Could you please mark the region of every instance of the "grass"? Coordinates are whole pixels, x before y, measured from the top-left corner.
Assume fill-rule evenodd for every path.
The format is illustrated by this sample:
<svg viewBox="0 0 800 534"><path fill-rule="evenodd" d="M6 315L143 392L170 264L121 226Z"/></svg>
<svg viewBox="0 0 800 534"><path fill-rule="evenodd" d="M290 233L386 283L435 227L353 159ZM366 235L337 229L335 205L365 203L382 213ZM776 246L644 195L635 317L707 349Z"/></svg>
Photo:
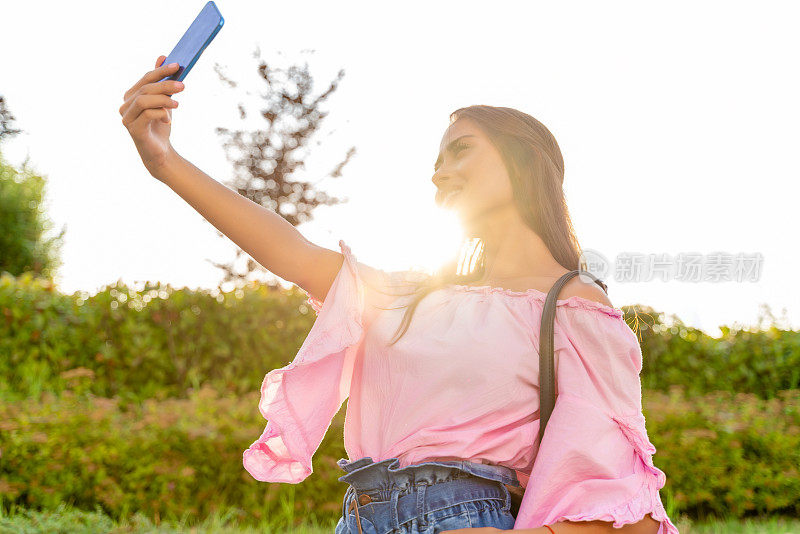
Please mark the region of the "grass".
<svg viewBox="0 0 800 534"><path fill-rule="evenodd" d="M238 526L236 509L210 517L197 526L188 526L181 522L162 522L158 524L141 514L136 514L127 521L116 522L99 510L92 512L75 509L62 503L56 511L36 511L15 507L10 514L5 515L0 510L0 534L37 534L41 533L56 534L97 534L189 533L193 534L208 533L257 534L287 532L287 529L277 529L266 524L255 527ZM773 517L756 520L749 519L742 521L731 519L705 523L695 523L688 517L680 515L675 522L681 534L800 534L800 521ZM302 525L290 530L294 534L331 534L334 530L335 522L328 525Z"/></svg>
<svg viewBox="0 0 800 534"><path fill-rule="evenodd" d="M204 533L259 534L287 532L287 528L277 528L265 522L257 527L237 525L241 511L234 509L208 517L198 525L190 526L183 521L161 521L157 524L150 518L141 513L137 513L127 520L117 522L99 509L92 512L74 508L62 502L56 510L39 511L22 508L15 508L5 516L0 508L0 534L122 534L133 534L156 533L161 534L184 533L198 534ZM293 534L310 534L333 533L336 522L329 525L309 524L290 529Z"/></svg>

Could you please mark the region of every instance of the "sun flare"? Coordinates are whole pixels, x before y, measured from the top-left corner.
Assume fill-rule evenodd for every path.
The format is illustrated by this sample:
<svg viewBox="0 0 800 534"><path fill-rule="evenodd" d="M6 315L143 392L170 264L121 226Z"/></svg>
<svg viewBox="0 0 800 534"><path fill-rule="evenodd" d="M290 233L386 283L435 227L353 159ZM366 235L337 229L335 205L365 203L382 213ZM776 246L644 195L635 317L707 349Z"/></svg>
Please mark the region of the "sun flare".
<svg viewBox="0 0 800 534"><path fill-rule="evenodd" d="M432 205L429 209L422 210L413 217L398 222L398 228L391 229L381 226L373 229L377 235L364 239L372 243L386 243L386 235L399 234L413 236L411 244L398 247L388 243L383 247L378 247L371 256L378 267L388 271L410 269L420 270L432 274L458 254L464 237L463 229L460 221L454 213L440 207ZM365 233L369 232L365 227Z"/></svg>

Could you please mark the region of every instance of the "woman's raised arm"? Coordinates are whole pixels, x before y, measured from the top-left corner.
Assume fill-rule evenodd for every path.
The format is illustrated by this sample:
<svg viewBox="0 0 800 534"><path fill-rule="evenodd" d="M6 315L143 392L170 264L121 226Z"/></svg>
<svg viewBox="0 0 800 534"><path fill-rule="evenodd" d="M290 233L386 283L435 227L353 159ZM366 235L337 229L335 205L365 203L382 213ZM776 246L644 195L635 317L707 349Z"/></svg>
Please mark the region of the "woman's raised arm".
<svg viewBox="0 0 800 534"><path fill-rule="evenodd" d="M176 152L170 142L172 111L179 104L168 96L184 90L184 83L171 80L160 80L176 71L178 64L162 65L167 57L162 55L156 61L156 67L145 74L125 92L119 112L145 166L153 177L165 183L194 208L207 220L265 268L276 275L299 286L315 298L324 299L343 262L342 254L312 244L293 226L276 213L252 201L213 179Z"/></svg>
<svg viewBox="0 0 800 534"><path fill-rule="evenodd" d="M298 285L312 296L323 301L342 264L343 258L342 254L316 245L307 240L297 229L278 214L254 202L215 180L172 150L157 178L165 183L188 203L208 221L266 269L283 279Z"/></svg>

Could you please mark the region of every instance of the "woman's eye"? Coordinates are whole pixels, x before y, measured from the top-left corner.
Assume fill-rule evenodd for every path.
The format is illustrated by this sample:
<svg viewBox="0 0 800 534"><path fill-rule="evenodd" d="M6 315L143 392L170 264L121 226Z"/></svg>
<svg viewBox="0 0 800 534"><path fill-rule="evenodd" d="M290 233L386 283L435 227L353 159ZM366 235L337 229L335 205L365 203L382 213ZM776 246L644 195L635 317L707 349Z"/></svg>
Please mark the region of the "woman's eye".
<svg viewBox="0 0 800 534"><path fill-rule="evenodd" d="M461 143L452 146L452 152L457 155L458 154L463 150L470 147L468 145ZM438 171L438 167L434 166L434 172Z"/></svg>

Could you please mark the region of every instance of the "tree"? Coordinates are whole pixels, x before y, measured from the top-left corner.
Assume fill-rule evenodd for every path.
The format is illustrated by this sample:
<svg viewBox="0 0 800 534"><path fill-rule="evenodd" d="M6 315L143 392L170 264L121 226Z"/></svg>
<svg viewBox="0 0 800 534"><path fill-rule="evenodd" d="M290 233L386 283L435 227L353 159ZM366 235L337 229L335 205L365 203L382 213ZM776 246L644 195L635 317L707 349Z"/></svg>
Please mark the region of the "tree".
<svg viewBox="0 0 800 534"><path fill-rule="evenodd" d="M59 256L66 228L64 227L57 236L46 239L43 235L53 227L52 223L46 216L42 208L42 202L45 192L45 179L35 173L29 168L27 159L20 170L5 162L0 151L0 272L5 271L15 276L32 271L35 275L52 279L61 262ZM22 131L10 127L14 117L7 108L4 98L0 95L0 142Z"/></svg>
<svg viewBox="0 0 800 534"><path fill-rule="evenodd" d="M227 150L233 148L238 150L239 155L229 159L233 163L236 173L233 183L228 184L240 194L280 215L294 226L313 219L312 212L317 206L338 204L347 199L335 198L315 189L317 183L327 177L339 178L342 170L356 151L355 147L349 148L343 160L336 164L327 175L313 183L293 180L292 175L303 166L309 151L304 151L328 113L320 109L321 104L335 91L344 74L343 69L320 96L312 97L313 81L306 62L302 67L293 64L287 69L273 68L263 61L258 47L253 56L259 59L258 72L269 89L263 97L267 104L259 113L268 122L264 129L247 132L243 130L231 131L225 128L215 128L216 133L229 137L224 146ZM208 261L225 272L224 282L244 280L251 272L265 270L249 257L245 272L236 272L233 263L246 253L237 248L235 261L227 264ZM221 80L233 88L238 86L222 73L218 64L214 67ZM241 102L237 107L242 121L248 116ZM225 236L217 230L218 236Z"/></svg>
<svg viewBox="0 0 800 534"><path fill-rule="evenodd" d="M0 142L4 141L7 137L11 137L20 133L21 130L11 128L10 123L14 121L15 118L7 107L4 97L0 94Z"/></svg>

